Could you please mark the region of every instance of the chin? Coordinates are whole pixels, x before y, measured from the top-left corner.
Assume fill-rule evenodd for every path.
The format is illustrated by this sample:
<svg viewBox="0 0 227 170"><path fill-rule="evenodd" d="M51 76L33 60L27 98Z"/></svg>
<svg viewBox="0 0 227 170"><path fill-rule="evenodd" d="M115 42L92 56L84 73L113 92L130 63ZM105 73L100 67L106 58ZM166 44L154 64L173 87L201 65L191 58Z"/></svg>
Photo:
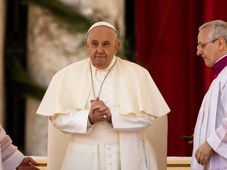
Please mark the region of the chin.
<svg viewBox="0 0 227 170"><path fill-rule="evenodd" d="M206 66L210 68L213 66L213 65L209 63L205 63Z"/></svg>
<svg viewBox="0 0 227 170"><path fill-rule="evenodd" d="M95 67L99 69L105 69L107 66L104 64L96 64Z"/></svg>

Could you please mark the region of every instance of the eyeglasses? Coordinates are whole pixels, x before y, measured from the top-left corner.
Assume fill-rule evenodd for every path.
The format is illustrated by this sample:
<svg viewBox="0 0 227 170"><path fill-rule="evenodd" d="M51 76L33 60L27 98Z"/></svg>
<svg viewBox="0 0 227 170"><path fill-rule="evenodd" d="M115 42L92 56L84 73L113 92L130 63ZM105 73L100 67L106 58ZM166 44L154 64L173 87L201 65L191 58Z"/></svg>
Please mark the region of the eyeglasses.
<svg viewBox="0 0 227 170"><path fill-rule="evenodd" d="M203 43L199 43L197 46L198 51L199 50L207 48L206 47L209 43L213 43L219 39L220 38L215 38L217 39L214 39L210 41Z"/></svg>

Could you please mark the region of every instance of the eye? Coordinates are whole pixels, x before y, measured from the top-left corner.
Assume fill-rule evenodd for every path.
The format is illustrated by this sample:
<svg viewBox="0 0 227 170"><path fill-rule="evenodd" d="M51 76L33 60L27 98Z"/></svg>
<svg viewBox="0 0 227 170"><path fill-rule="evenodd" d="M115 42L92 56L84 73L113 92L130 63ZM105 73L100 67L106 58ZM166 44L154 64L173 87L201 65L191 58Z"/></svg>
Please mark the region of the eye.
<svg viewBox="0 0 227 170"><path fill-rule="evenodd" d="M106 41L108 42L103 42L102 45L104 47L108 47L110 44L110 42Z"/></svg>
<svg viewBox="0 0 227 170"><path fill-rule="evenodd" d="M201 48L205 49L203 48L205 48L207 44L206 43L202 43L201 45L200 43Z"/></svg>
<svg viewBox="0 0 227 170"><path fill-rule="evenodd" d="M92 41L91 44L92 47L94 48L98 47L98 42L96 41Z"/></svg>

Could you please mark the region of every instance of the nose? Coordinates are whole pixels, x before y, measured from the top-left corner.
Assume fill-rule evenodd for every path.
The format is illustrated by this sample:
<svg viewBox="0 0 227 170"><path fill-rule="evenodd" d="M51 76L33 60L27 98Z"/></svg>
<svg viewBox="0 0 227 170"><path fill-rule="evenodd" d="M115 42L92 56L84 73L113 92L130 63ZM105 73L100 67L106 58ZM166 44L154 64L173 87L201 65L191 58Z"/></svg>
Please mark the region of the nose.
<svg viewBox="0 0 227 170"><path fill-rule="evenodd" d="M98 53L102 53L104 50L102 46L100 44L97 48L97 51Z"/></svg>
<svg viewBox="0 0 227 170"><path fill-rule="evenodd" d="M197 53L195 53L199 56L203 55L202 54L202 49L197 49Z"/></svg>

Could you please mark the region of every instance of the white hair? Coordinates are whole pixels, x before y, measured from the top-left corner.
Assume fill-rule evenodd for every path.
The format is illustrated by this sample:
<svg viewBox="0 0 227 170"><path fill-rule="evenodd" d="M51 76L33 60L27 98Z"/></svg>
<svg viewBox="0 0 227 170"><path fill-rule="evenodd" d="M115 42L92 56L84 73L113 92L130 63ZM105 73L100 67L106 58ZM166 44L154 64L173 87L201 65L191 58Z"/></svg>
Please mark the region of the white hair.
<svg viewBox="0 0 227 170"><path fill-rule="evenodd" d="M210 21L205 23L199 27L199 31L201 31L203 29L210 27L211 29L210 33L209 34L210 37L208 38L212 39L219 38L219 37L223 37L226 43L227 41L227 22L220 20L212 20L214 21Z"/></svg>

